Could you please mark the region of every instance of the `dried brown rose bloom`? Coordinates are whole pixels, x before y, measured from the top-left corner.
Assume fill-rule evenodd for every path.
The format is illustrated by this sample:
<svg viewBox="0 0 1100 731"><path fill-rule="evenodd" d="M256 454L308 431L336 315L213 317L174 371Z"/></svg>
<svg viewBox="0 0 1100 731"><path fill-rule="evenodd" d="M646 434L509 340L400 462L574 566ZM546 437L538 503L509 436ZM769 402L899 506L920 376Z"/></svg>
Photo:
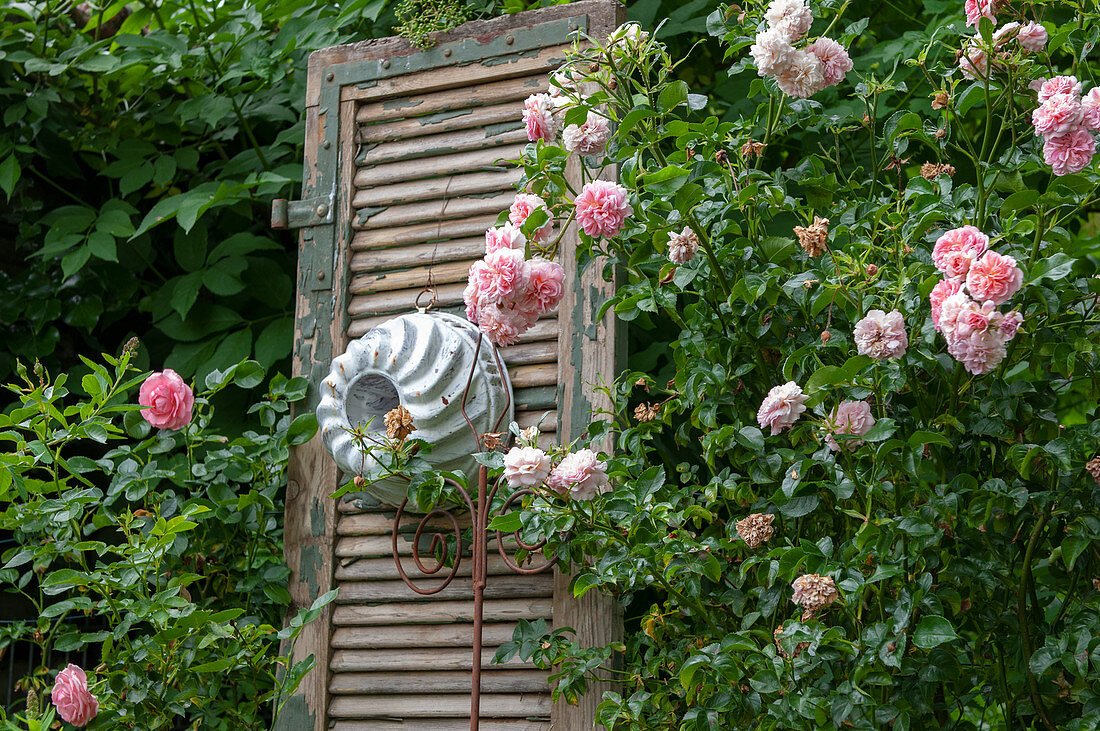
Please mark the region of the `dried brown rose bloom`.
<svg viewBox="0 0 1100 731"><path fill-rule="evenodd" d="M719 149L715 154L715 161L720 164L725 164L728 160L728 155L725 149Z"/></svg>
<svg viewBox="0 0 1100 731"><path fill-rule="evenodd" d="M935 94L931 105L933 110L939 110L949 106L950 100L950 95L944 91L940 91Z"/></svg>
<svg viewBox="0 0 1100 731"><path fill-rule="evenodd" d="M634 417L640 422L649 422L655 420L659 414L659 409L657 405L653 405L643 402L636 407L634 411Z"/></svg>
<svg viewBox="0 0 1100 731"><path fill-rule="evenodd" d="M1100 592L1100 577L1096 578L1092 578L1092 582L1096 591Z"/></svg>
<svg viewBox="0 0 1100 731"><path fill-rule="evenodd" d="M521 440L533 445L536 444L539 436L539 428L533 425L522 430L520 434Z"/></svg>
<svg viewBox="0 0 1100 731"><path fill-rule="evenodd" d="M1093 478L1099 487L1100 485L1100 454L1091 460L1086 465L1086 470Z"/></svg>
<svg viewBox="0 0 1100 731"><path fill-rule="evenodd" d="M766 144L750 140L742 145L740 152L742 157L746 159L750 159L754 157L759 157L763 152Z"/></svg>
<svg viewBox="0 0 1100 731"><path fill-rule="evenodd" d="M417 428L413 425L411 413L403 406L399 406L385 414L384 421L386 428L386 433L388 438L402 442Z"/></svg>
<svg viewBox="0 0 1100 731"><path fill-rule="evenodd" d="M820 337L822 344L827 344L831 339L831 332L827 330L822 332Z"/></svg>
<svg viewBox="0 0 1100 731"><path fill-rule="evenodd" d="M354 485L358 489L363 489L367 486L367 482L363 476L356 475L353 480Z"/></svg>
<svg viewBox="0 0 1100 731"><path fill-rule="evenodd" d="M946 129L940 128L934 133L935 139L939 140L943 140L947 135Z"/></svg>
<svg viewBox="0 0 1100 731"><path fill-rule="evenodd" d="M739 536L750 548L756 548L770 539L775 531L772 525L775 518L774 514L753 513L736 523L736 529Z"/></svg>
<svg viewBox="0 0 1100 731"><path fill-rule="evenodd" d="M816 257L821 255L825 249L827 240L829 219L821 218L815 215L813 222L810 227L795 226L794 231L800 244L810 257Z"/></svg>
<svg viewBox="0 0 1100 731"><path fill-rule="evenodd" d="M868 264L865 269L868 277L874 277L878 272L879 268L874 264Z"/></svg>
<svg viewBox="0 0 1100 731"><path fill-rule="evenodd" d="M922 177L929 180L933 180L942 174L952 178L956 171L955 167L949 164L942 164L927 162L921 165L920 173Z"/></svg>
<svg viewBox="0 0 1100 731"><path fill-rule="evenodd" d="M793 592L792 601L806 610L803 615L804 620L835 602L839 596L832 577L815 574L807 574L801 576L792 583Z"/></svg>
<svg viewBox="0 0 1100 731"><path fill-rule="evenodd" d="M501 437L501 433L484 433L482 436L482 440L483 448L489 451L494 450L500 446L502 442Z"/></svg>

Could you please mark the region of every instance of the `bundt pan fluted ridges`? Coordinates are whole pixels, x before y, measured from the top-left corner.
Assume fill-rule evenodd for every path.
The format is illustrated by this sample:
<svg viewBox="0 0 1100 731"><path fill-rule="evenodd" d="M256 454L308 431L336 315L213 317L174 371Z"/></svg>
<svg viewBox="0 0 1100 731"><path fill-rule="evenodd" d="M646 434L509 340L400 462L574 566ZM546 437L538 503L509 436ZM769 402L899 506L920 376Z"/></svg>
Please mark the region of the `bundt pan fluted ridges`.
<svg viewBox="0 0 1100 731"><path fill-rule="evenodd" d="M378 468L376 460L361 450L349 430L370 420L368 430L381 439L385 436L384 414L401 404L410 412L415 430L411 435L432 445L431 453L424 456L436 469L467 473L471 478L476 474L476 442L461 412L462 397L477 349L478 330L474 324L450 314L417 312L393 318L350 343L345 353L334 359L330 372L321 385L321 397L316 416L325 446L345 473L364 476ZM493 346L487 338L482 340L466 403L466 412L480 433L491 431L498 416L508 407L501 424L503 429L513 418L511 387L506 370L498 369ZM386 505L399 505L406 496L407 480L391 477L371 483L363 490Z"/></svg>

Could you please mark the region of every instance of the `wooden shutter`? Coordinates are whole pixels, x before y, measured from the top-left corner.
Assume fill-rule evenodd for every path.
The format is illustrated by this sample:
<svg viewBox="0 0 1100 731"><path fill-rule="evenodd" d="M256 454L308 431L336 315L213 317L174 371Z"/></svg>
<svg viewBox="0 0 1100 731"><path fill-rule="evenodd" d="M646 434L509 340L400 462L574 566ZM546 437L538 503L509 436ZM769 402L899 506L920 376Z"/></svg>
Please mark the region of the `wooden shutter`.
<svg viewBox="0 0 1100 731"><path fill-rule="evenodd" d="M288 224L301 226L294 366L316 388L349 341L389 318L412 311L417 295L429 284L435 287L437 310L459 312L469 265L484 254L484 232L511 203L520 173L499 161L518 158L527 140L520 121L523 99L548 87L550 73L560 65L574 29L603 38L622 21L622 6L606 0L592 0L461 25L428 51L417 51L402 39L390 38L322 50L311 56L307 94L305 168L302 198L284 209ZM364 496L351 495L337 504L329 498L341 480L319 437L292 451L288 485L285 541L295 611L334 586L341 590L336 603L304 631L294 650L295 661L313 655L318 663L283 711L277 728L287 730L468 729L473 608L468 563L450 588L433 597L418 596L402 583L393 562L390 534L394 511ZM613 285L603 281L597 267L576 271L574 229L563 238L562 260L570 285L558 311L538 322L517 345L501 350L515 389L517 422L528 426L545 413L544 439L570 439L582 433L599 401L590 384L618 372L621 339L610 314L597 324L594 315ZM490 553L485 612L481 729L592 729L599 688L577 706L551 704L547 673L521 663L490 665L496 646L509 638L517 620L543 618L558 626L574 626L582 642L603 644L621 635L621 617L614 603L591 592L581 601L573 600L566 575L513 575L494 553ZM572 177L579 182L579 163L573 162Z"/></svg>

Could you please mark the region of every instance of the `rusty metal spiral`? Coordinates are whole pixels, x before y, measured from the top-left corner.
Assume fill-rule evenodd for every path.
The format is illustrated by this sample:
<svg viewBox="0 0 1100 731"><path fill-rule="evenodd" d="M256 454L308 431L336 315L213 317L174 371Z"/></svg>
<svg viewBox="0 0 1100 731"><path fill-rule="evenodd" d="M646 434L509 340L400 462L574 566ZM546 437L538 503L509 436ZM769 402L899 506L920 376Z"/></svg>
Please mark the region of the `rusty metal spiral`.
<svg viewBox="0 0 1100 731"><path fill-rule="evenodd" d="M531 575L543 573L553 568L559 560L556 556L543 565L533 568L523 568L509 555L504 546L504 534L498 529L496 535L498 552L506 565L514 572L525 575ZM512 531L512 536L520 550L533 553L545 546L547 542L545 538L535 544L527 544L520 536L520 530ZM521 489L511 494L498 511L498 515L505 515L513 503L527 495L535 495L534 491L530 489Z"/></svg>
<svg viewBox="0 0 1100 731"><path fill-rule="evenodd" d="M422 595L432 595L440 592L450 585L459 570L463 556L462 529L456 516L449 509L435 508L421 518L417 525L412 543L412 558L418 570L429 577L441 572L449 559L448 534L436 528L427 551L435 557L435 565L430 567L426 566L420 554L420 542L425 529L433 530L428 524L435 518L446 518L450 525L450 532L455 540L456 551L450 571L434 586L426 588L418 585L409 577L402 564L398 549L398 532L408 500L407 497L400 505L393 521L392 537L392 548L395 564L402 581L415 592ZM445 480L456 488L462 496L469 510L473 513L473 505L467 491L457 482L448 478Z"/></svg>

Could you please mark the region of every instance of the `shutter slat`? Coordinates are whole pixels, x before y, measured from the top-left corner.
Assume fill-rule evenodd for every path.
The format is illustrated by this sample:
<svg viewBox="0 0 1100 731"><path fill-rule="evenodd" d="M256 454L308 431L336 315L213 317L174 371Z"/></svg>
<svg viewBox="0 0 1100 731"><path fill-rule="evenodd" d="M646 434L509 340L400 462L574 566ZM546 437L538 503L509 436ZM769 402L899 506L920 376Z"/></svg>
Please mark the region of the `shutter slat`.
<svg viewBox="0 0 1100 731"><path fill-rule="evenodd" d="M412 224L467 218L498 213L509 208L515 198L512 192L493 195L451 197L428 201L385 207L357 209L353 215L352 227L356 230L366 230L400 226Z"/></svg>
<svg viewBox="0 0 1100 731"><path fill-rule="evenodd" d="M362 295L404 289L415 289L419 291L431 282L440 285L467 281L470 267L475 260L466 260L404 270L354 277L347 290L354 295Z"/></svg>
<svg viewBox="0 0 1100 731"><path fill-rule="evenodd" d="M380 627L342 627L333 632L332 647L339 649L400 649L412 647L453 647L472 648L473 626L469 624L449 624L445 625L399 625ZM483 626L483 641L486 646L497 646L512 639L516 623L491 623Z"/></svg>
<svg viewBox="0 0 1100 731"><path fill-rule="evenodd" d="M446 588L435 594L423 595L412 592L401 580L377 581L342 581L340 587L340 592L335 601L339 604L372 603L386 603L402 601L432 602L465 599L472 596L473 584L472 578L456 578ZM518 581L509 581L503 574L493 581L487 582L484 592L485 599L505 598L553 597L553 579L552 572L544 575L524 576ZM425 578L422 583L430 587L441 582L447 575L448 569L440 570L438 579Z"/></svg>
<svg viewBox="0 0 1100 731"><path fill-rule="evenodd" d="M335 672L367 672L373 669L401 671L430 670L470 670L472 666L472 652L467 648L450 648L429 647L425 648L405 648L362 650L338 650L334 652L330 668ZM512 668L533 667L533 663L522 661L517 655L507 663L493 663L496 647L485 646L482 651L481 668Z"/></svg>
<svg viewBox="0 0 1100 731"><path fill-rule="evenodd" d="M386 718L390 717L413 718L461 717L463 710L469 716L470 701L469 692L462 694L437 694L421 696L402 695L340 696L333 699L329 711L332 718ZM481 717L509 717L526 718L549 715L551 706L550 695L533 693L513 694L482 693L480 701Z"/></svg>
<svg viewBox="0 0 1100 731"><path fill-rule="evenodd" d="M548 90L545 75L538 75L466 86L456 90L418 95L411 99L394 100L362 103L357 111L356 121L361 124L378 122L449 111L469 107L474 99L480 104L493 104L520 101L531 95Z"/></svg>
<svg viewBox="0 0 1100 731"><path fill-rule="evenodd" d="M329 731L469 731L468 711L466 717L452 718L437 718L427 721L410 720L406 721L370 720L341 720L335 722ZM512 719L502 720L484 719L479 722L479 731L552 731L551 722L523 719Z"/></svg>
<svg viewBox="0 0 1100 731"><path fill-rule="evenodd" d="M444 601L427 603L395 603L366 606L345 605L336 607L333 613L333 625L338 626L377 626L397 624L456 623L467 623L472 621L473 601ZM505 600L485 600L483 607L483 617L486 622L514 622L520 619L550 618L552 610L552 600L545 598L526 598Z"/></svg>
<svg viewBox="0 0 1100 731"><path fill-rule="evenodd" d="M353 236L351 247L353 251L376 250L391 247L405 247L413 244L436 243L442 247L444 241L449 239L472 238L480 237L483 243L485 230L495 225L499 211L490 216L486 215L464 219L425 223L409 226L359 231Z"/></svg>
<svg viewBox="0 0 1100 731"><path fill-rule="evenodd" d="M558 344L556 337L541 342L518 344L504 348L499 351L505 364L509 366L550 363L556 364L558 356Z"/></svg>
<svg viewBox="0 0 1100 731"><path fill-rule="evenodd" d="M338 581L374 581L399 580L400 576L391 557L372 557L350 560L344 564L338 564L335 570L335 575ZM416 569L415 564L411 559L404 559L402 565L407 575L415 581L428 585L449 574L449 566L434 574L425 574ZM492 576L510 576L514 574L495 551L487 556L487 575ZM459 566L457 577L468 577L472 575L472 561L467 557ZM424 559L426 567L431 568L434 563Z"/></svg>
<svg viewBox="0 0 1100 731"><path fill-rule="evenodd" d="M503 147L528 143L526 131L522 128L516 128L510 125L481 129L471 129L400 140L389 140L370 145L361 145L362 149L357 153L356 164L362 166L399 162L410 162L427 157L434 157L442 152L455 153L470 151L499 149Z"/></svg>
<svg viewBox="0 0 1100 731"><path fill-rule="evenodd" d="M387 249L379 249L353 254L350 260L349 269L352 275L367 272L371 273L394 269L404 269L417 266L437 264L452 261L471 261L482 257L485 252L485 236L455 239L449 241L394 247Z"/></svg>
<svg viewBox="0 0 1100 731"><path fill-rule="evenodd" d="M354 196L353 205L357 208L370 208L384 206L393 206L438 199L444 200L457 195L471 196L505 190L513 191L523 176L523 170L514 168L485 172L478 172L415 180L359 190ZM424 164L432 164L430 158Z"/></svg>
<svg viewBox="0 0 1100 731"><path fill-rule="evenodd" d="M405 162L371 164L373 157L368 155L355 174L354 185L361 190L389 184L395 182L437 177L461 172L502 170L507 168L506 161L519 159L522 155L523 145L509 145L473 151L438 155L423 160L421 164L412 164Z"/></svg>
<svg viewBox="0 0 1100 731"><path fill-rule="evenodd" d="M370 695L392 693L395 688L402 688L411 693L446 693L469 692L471 680L469 671L425 669L401 670L394 668L380 672L338 672L333 674L329 687L331 693L339 695L365 694ZM483 670L481 677L482 692L490 693L511 692L547 692L548 684L546 672L541 670L495 669L504 666L494 665L491 669Z"/></svg>
<svg viewBox="0 0 1100 731"><path fill-rule="evenodd" d="M511 129L518 129L522 124L521 116L522 108L514 103L470 107L456 111L377 124L359 126L358 139L361 143L379 142L405 139L475 128L481 129L487 126L504 125Z"/></svg>
<svg viewBox="0 0 1100 731"><path fill-rule="evenodd" d="M414 289L396 291L351 297L348 306L348 314L353 317L372 316L392 313L396 314L413 311L417 294L421 291L422 287ZM436 309L463 303L463 294L466 284L462 282L455 284L447 284L436 287ZM349 334L353 333L349 328Z"/></svg>
<svg viewBox="0 0 1100 731"><path fill-rule="evenodd" d="M526 365L509 368L509 376L514 388L524 388L556 385L558 376L557 363L542 363L533 365Z"/></svg>

